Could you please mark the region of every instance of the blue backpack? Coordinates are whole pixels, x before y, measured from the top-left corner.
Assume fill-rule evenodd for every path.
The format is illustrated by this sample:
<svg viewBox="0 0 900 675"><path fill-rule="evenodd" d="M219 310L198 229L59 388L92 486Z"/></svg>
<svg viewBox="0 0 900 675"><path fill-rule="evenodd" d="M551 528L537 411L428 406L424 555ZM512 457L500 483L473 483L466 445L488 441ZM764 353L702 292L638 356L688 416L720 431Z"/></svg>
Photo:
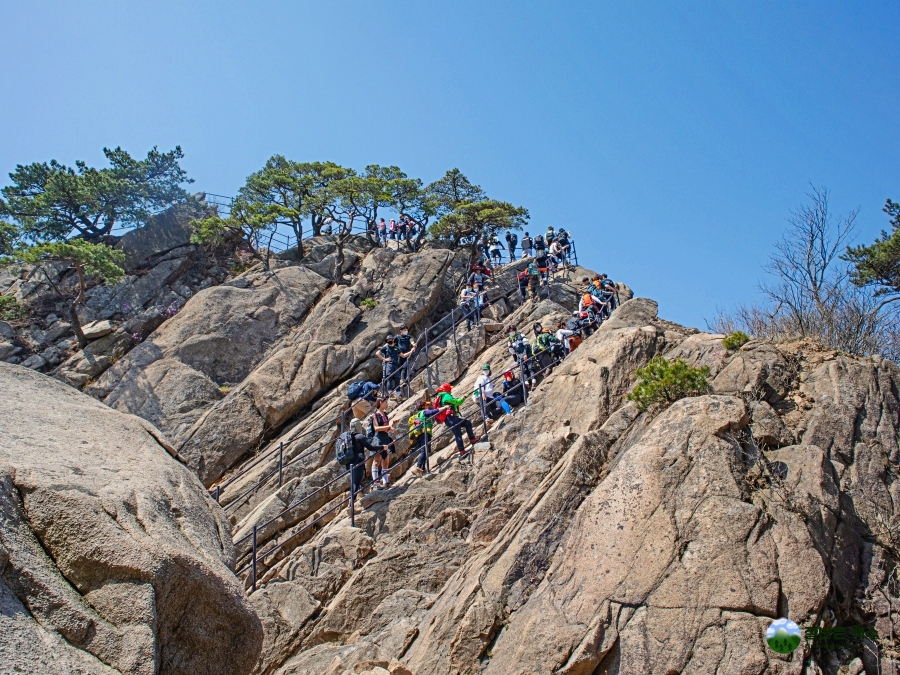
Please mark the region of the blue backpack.
<svg viewBox="0 0 900 675"><path fill-rule="evenodd" d="M342 465L350 465L353 461L355 456L353 440L353 434L348 431L341 434L335 441L335 457L337 462Z"/></svg>

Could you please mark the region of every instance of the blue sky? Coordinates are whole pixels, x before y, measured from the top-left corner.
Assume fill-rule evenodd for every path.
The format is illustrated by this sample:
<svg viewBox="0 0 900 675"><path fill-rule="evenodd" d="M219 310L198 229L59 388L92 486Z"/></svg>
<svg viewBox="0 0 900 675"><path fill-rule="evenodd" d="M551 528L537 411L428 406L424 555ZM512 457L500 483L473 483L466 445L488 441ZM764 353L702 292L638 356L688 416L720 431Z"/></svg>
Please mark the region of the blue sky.
<svg viewBox="0 0 900 675"><path fill-rule="evenodd" d="M896 39L900 5L895 2L465 2L28 2L0 1L0 58L4 95L0 109L0 176L19 163L48 160L102 162L101 147L119 145L137 154L181 144L196 189L230 195L275 152L299 160L330 160L358 168L370 163L395 164L427 182L456 166L494 197L528 207L532 233L551 224L574 230L582 262L659 301L663 317L700 327L720 308L756 298L755 284L791 209L804 201L810 183L829 188L837 213L860 207L860 239L870 239L888 223L880 209L887 197L900 200L900 43Z"/></svg>

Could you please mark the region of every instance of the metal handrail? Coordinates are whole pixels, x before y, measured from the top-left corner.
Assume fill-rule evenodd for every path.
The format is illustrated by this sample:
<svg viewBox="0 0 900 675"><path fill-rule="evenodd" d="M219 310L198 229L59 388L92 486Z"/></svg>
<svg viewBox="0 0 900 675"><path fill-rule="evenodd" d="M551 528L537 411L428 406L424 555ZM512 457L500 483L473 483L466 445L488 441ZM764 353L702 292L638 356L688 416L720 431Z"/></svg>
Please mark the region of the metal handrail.
<svg viewBox="0 0 900 675"><path fill-rule="evenodd" d="M234 543L236 545L248 539L253 541L253 556L250 562L235 573L239 575L248 570L252 570L252 590L256 591L257 564L285 546L290 541L304 532L348 501L353 501L354 494L341 500L338 504L319 516L313 521L307 524L284 540L275 544L268 550L261 554L257 553L256 546L258 532L282 517L326 488L351 473L357 465L352 465L346 470L310 494L302 498L263 523L254 525L252 531ZM489 431L487 424L486 402L483 393L479 398L479 404L484 430L483 440L488 439ZM522 375L521 385L523 390L523 404L527 405L528 401L524 363L517 361ZM559 362L555 361L537 371L532 371L531 376L535 377L557 366ZM402 464L418 453L419 449L413 449L396 462L394 466ZM447 426L431 436L436 439L442 432L453 435ZM392 444L401 438L408 438L409 434L408 430L392 440ZM490 378L491 383L497 383L503 374ZM365 487L375 482L371 481L361 485L358 491L363 491ZM465 399L467 404L470 400L467 395Z"/></svg>

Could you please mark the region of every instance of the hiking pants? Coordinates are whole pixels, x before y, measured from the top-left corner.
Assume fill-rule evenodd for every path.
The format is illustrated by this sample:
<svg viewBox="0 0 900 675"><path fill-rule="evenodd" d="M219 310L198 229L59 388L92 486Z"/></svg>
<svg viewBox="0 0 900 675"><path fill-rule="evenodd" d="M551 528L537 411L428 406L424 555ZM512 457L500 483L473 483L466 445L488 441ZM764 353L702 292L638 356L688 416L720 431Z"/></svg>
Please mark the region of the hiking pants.
<svg viewBox="0 0 900 675"><path fill-rule="evenodd" d="M523 249L523 258L527 257L531 257L533 254L533 248L529 247L525 248L524 246Z"/></svg>
<svg viewBox="0 0 900 675"><path fill-rule="evenodd" d="M413 446L414 451L418 451L419 455L417 459L417 467L424 471L426 468L426 439L429 435L427 433L423 433L414 439Z"/></svg>
<svg viewBox="0 0 900 675"><path fill-rule="evenodd" d="M358 462L355 461L351 469L351 482L352 494L357 494L360 490L365 477L365 460L361 457Z"/></svg>
<svg viewBox="0 0 900 675"><path fill-rule="evenodd" d="M453 414L449 414L444 421L454 436L458 450L461 452L465 449L462 436L463 428L465 430L471 443L476 440L471 421L465 418L459 417Z"/></svg>
<svg viewBox="0 0 900 675"><path fill-rule="evenodd" d="M499 249L495 249L491 251L492 257L499 265L502 261L502 257L501 250Z"/></svg>
<svg viewBox="0 0 900 675"><path fill-rule="evenodd" d="M385 363L383 369L383 380L387 395L391 394L399 387L400 373L401 368L400 364L392 363Z"/></svg>
<svg viewBox="0 0 900 675"><path fill-rule="evenodd" d="M508 245L508 250L509 254L510 262L513 262L515 259L515 245Z"/></svg>

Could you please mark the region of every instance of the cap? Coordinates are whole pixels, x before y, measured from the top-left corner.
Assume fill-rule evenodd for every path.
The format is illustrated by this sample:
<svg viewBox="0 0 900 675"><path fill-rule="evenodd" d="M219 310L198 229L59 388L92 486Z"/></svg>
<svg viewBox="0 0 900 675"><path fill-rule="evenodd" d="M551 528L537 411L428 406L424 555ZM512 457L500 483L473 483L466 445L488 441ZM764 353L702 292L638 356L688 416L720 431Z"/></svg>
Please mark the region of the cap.
<svg viewBox="0 0 900 675"><path fill-rule="evenodd" d="M355 434L363 433L363 427L362 423L359 419L354 417L350 422L350 431Z"/></svg>
<svg viewBox="0 0 900 675"><path fill-rule="evenodd" d="M511 379L514 375L513 375L512 371L507 371L503 373L503 377L507 379Z"/></svg>
<svg viewBox="0 0 900 675"><path fill-rule="evenodd" d="M452 386L448 383L445 383L436 388L436 393L442 393L449 392L452 390Z"/></svg>
<svg viewBox="0 0 900 675"><path fill-rule="evenodd" d="M385 339L389 342L389 341L393 341L395 339L393 335L392 334L388 334Z"/></svg>
<svg viewBox="0 0 900 675"><path fill-rule="evenodd" d="M490 364L487 364L487 363L483 365L482 368L483 371L490 370L491 368Z"/></svg>

